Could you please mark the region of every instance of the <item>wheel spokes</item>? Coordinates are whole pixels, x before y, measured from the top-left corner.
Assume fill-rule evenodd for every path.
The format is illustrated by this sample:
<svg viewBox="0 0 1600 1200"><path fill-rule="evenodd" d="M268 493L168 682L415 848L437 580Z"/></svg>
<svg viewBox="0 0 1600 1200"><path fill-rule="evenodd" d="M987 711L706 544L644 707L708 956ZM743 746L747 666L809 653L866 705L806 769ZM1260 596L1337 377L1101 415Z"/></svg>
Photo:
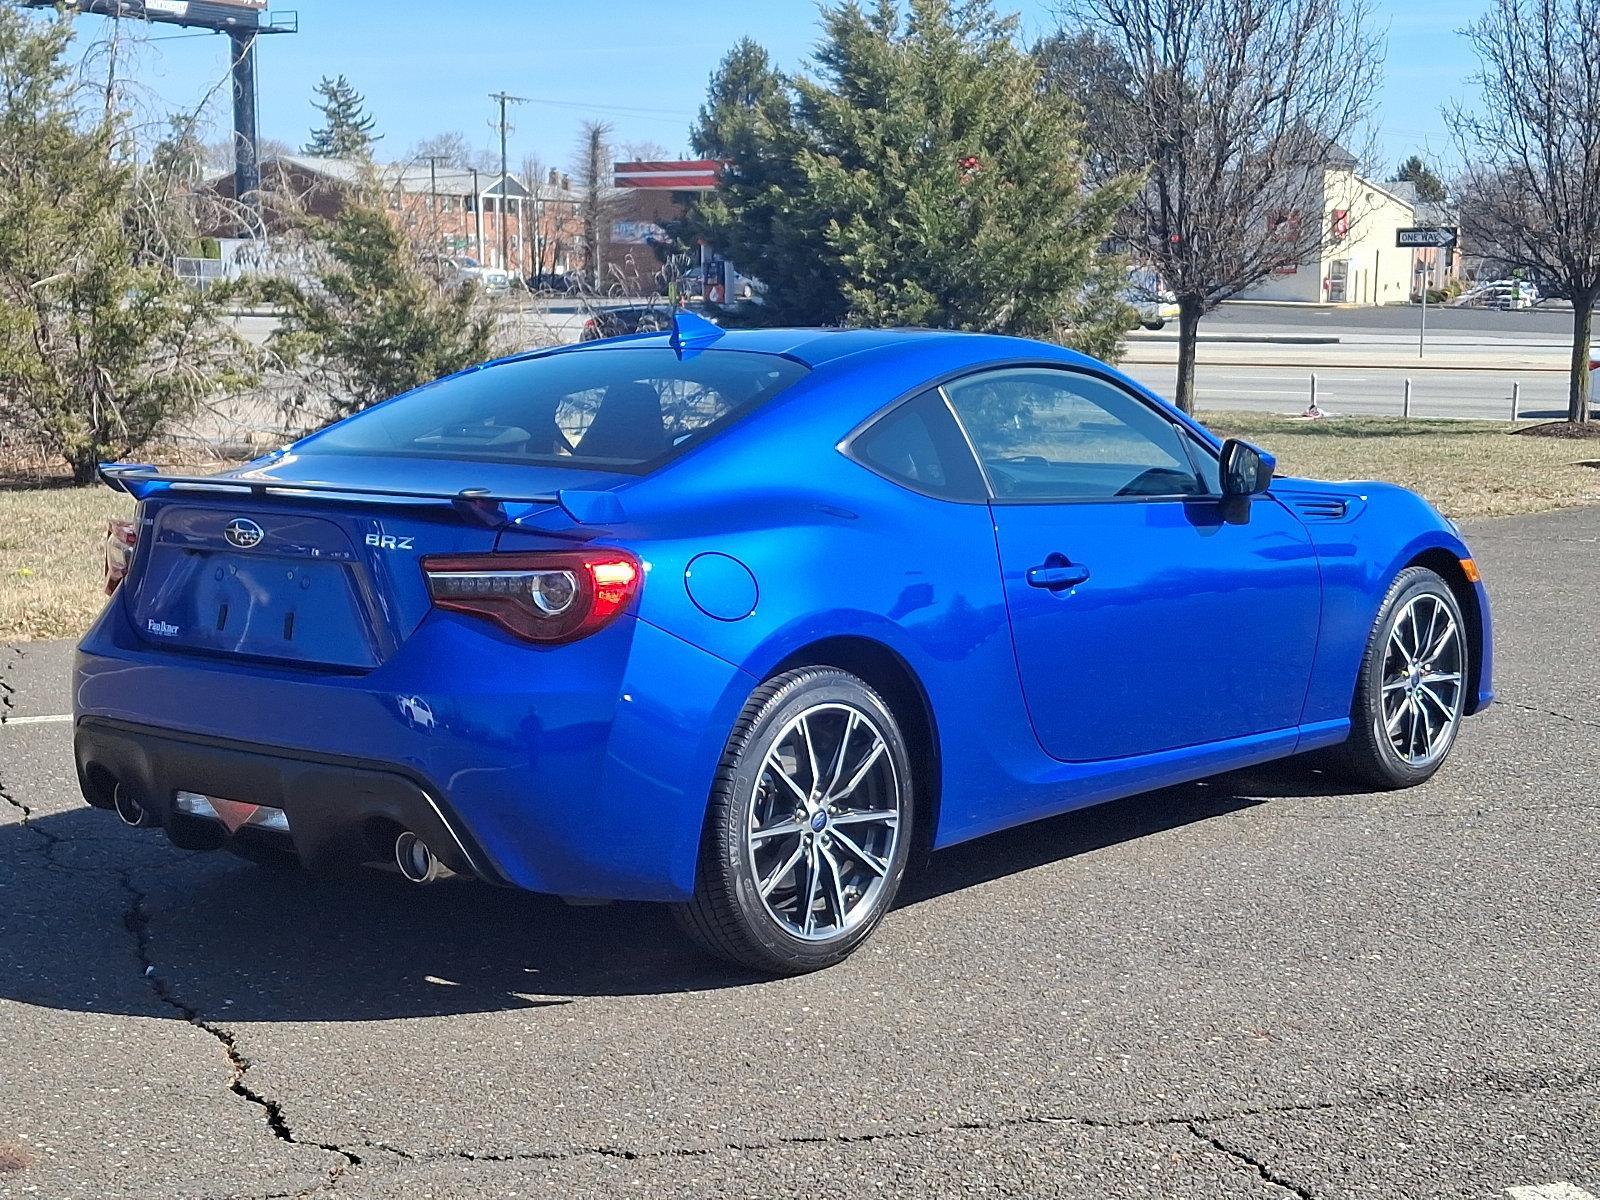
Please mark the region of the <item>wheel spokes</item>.
<svg viewBox="0 0 1600 1200"><path fill-rule="evenodd" d="M800 834L804 831L804 827L798 820L788 819L763 827L751 830L749 834L749 840L752 846L775 838Z"/></svg>
<svg viewBox="0 0 1600 1200"><path fill-rule="evenodd" d="M871 716L847 703L818 704L791 719L770 745L747 804L745 839L756 890L771 917L795 936L809 940L833 938L873 911L890 874L901 830L902 787L886 739Z"/></svg>
<svg viewBox="0 0 1600 1200"><path fill-rule="evenodd" d="M781 864L776 870L760 883L759 887L760 895L764 899L770 895L773 890L782 879L794 869L804 855L807 849L805 841L798 842L792 855Z"/></svg>
<svg viewBox="0 0 1600 1200"><path fill-rule="evenodd" d="M835 830L834 836L839 844L845 847L847 851L876 875L882 877L887 874L888 863L867 852L850 837L843 833Z"/></svg>
<svg viewBox="0 0 1600 1200"><path fill-rule="evenodd" d="M1394 620L1385 647L1380 699L1384 731L1395 751L1412 765L1432 762L1447 744L1458 719L1464 668L1459 624L1444 600L1437 595L1425 594L1414 597Z"/></svg>
<svg viewBox="0 0 1600 1200"><path fill-rule="evenodd" d="M898 824L898 813L893 810L850 810L832 816L831 823L834 827L867 824L884 824L894 827Z"/></svg>
<svg viewBox="0 0 1600 1200"><path fill-rule="evenodd" d="M823 794L830 797L835 795L843 772L850 741L860 720L859 715L852 709L848 716L845 729L840 739L829 774L829 782Z"/></svg>
<svg viewBox="0 0 1600 1200"><path fill-rule="evenodd" d="M831 802L846 798L854 793L868 773L885 751L885 742L877 736L871 749L843 788L825 798L825 802Z"/></svg>

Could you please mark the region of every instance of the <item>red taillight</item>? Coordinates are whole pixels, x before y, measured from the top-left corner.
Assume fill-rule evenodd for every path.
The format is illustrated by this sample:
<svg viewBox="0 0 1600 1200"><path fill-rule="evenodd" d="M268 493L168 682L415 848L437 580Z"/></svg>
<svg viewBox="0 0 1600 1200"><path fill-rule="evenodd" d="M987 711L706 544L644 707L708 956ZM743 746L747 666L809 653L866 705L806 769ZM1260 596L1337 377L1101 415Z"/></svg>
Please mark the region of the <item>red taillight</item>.
<svg viewBox="0 0 1600 1200"><path fill-rule="evenodd" d="M644 573L638 558L614 547L567 551L430 556L421 563L435 607L486 617L516 636L536 643L571 642L599 630L617 617L637 594Z"/></svg>
<svg viewBox="0 0 1600 1200"><path fill-rule="evenodd" d="M113 518L108 521L105 538L104 573L104 591L107 596L112 595L127 575L131 565L137 543L137 525L133 521Z"/></svg>

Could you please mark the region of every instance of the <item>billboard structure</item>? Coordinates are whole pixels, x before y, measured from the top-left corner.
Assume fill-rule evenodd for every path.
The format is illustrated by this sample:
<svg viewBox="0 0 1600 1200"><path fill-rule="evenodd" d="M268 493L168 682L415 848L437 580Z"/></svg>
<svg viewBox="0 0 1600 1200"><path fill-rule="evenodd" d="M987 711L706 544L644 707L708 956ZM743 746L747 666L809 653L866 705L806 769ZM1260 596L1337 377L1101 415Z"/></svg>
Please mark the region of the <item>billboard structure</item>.
<svg viewBox="0 0 1600 1200"><path fill-rule="evenodd" d="M60 6L71 13L175 25L221 33L230 38L235 158L235 196L253 207L259 207L260 176L256 103L255 42L260 35L298 32L297 13L268 13L268 0L65 0ZM56 8L58 0L24 0L30 8Z"/></svg>
<svg viewBox="0 0 1600 1200"><path fill-rule="evenodd" d="M64 7L69 11L118 18L174 24L223 32L284 32L289 31L267 16L267 0L65 0ZM55 7L55 0L28 0L32 7Z"/></svg>

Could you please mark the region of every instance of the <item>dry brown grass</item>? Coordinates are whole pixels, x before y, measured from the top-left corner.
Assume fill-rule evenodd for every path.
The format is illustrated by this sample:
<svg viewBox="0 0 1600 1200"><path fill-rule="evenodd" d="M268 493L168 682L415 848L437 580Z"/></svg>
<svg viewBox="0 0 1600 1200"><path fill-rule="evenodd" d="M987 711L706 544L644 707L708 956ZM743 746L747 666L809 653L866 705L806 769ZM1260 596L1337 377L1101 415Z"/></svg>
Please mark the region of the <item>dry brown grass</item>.
<svg viewBox="0 0 1600 1200"><path fill-rule="evenodd" d="M99 485L87 487L55 487L0 491L0 641L77 636L103 604L102 583L104 533L108 517L132 515L131 498Z"/></svg>
<svg viewBox="0 0 1600 1200"><path fill-rule="evenodd" d="M1391 481L1419 490L1451 517L1521 514L1600 501L1600 469L1575 465L1580 459L1598 457L1583 442L1511 435L1507 424L1362 418L1326 419L1316 423L1260 414L1210 413L1203 418L1219 434L1244 437L1276 453L1283 473L1330 479L1375 479ZM130 499L98 486L0 489L0 641L78 636L101 607L102 538L107 518L132 515Z"/></svg>
<svg viewBox="0 0 1600 1200"><path fill-rule="evenodd" d="M1200 414L1207 425L1220 435L1243 437L1278 455L1280 473L1323 479L1372 479L1397 483L1422 493L1447 515L1459 518L1524 514L1600 501L1600 469L1578 465L1581 460L1598 458L1593 443L1554 438L1515 436L1509 423L1401 420L1397 418L1326 418L1316 422L1262 414L1226 412Z"/></svg>

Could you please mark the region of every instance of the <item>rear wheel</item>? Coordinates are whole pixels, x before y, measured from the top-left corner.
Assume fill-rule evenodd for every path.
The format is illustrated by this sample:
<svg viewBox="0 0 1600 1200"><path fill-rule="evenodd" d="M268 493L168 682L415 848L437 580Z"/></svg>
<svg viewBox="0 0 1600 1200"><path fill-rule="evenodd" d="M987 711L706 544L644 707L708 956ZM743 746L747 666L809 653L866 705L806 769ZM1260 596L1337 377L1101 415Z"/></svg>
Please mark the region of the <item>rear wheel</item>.
<svg viewBox="0 0 1600 1200"><path fill-rule="evenodd" d="M763 972L797 974L839 963L868 937L892 904L905 872L913 835L912 776L905 741L891 711L877 693L857 677L835 668L805 668L781 674L759 687L747 703L728 742L711 795L693 899L677 908L680 923L703 947L722 958Z"/></svg>
<svg viewBox="0 0 1600 1200"><path fill-rule="evenodd" d="M1353 702L1351 738L1339 751L1339 762L1346 772L1362 782L1381 788L1402 788L1421 783L1437 771L1452 747L1463 716L1469 667L1466 633L1460 605L1446 581L1430 569L1415 567L1404 570L1393 583L1368 641Z"/></svg>

